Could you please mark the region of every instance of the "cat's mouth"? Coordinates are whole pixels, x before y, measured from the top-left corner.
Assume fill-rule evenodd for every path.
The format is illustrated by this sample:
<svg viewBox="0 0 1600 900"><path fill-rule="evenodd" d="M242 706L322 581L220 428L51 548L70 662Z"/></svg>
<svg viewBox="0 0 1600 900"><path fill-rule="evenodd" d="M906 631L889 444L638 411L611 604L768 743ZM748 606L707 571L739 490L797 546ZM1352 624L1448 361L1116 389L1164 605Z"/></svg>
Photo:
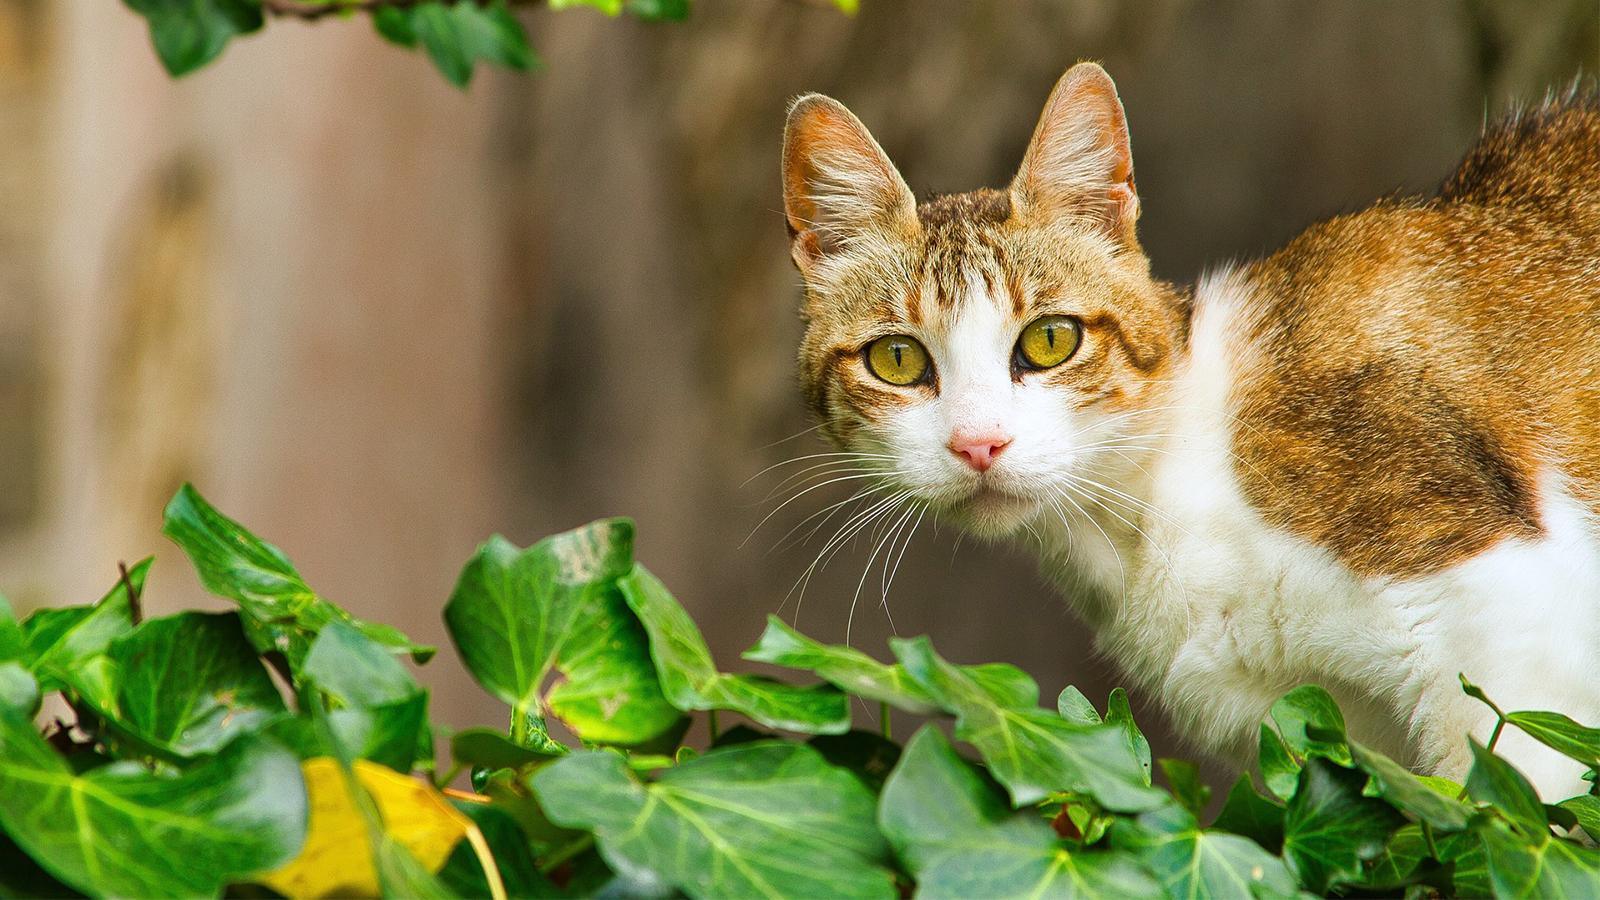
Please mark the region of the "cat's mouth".
<svg viewBox="0 0 1600 900"><path fill-rule="evenodd" d="M956 504L956 512L968 529L983 535L1000 536L1014 531L1032 516L1037 507L1037 500L998 486L987 478L977 484L970 494Z"/></svg>

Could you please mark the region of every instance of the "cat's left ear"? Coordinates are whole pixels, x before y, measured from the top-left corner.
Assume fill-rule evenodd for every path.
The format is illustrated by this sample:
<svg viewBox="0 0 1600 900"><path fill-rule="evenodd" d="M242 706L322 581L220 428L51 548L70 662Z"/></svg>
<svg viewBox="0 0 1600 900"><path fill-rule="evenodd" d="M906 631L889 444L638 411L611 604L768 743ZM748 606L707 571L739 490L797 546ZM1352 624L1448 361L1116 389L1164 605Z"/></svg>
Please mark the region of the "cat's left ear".
<svg viewBox="0 0 1600 900"><path fill-rule="evenodd" d="M1112 79L1097 63L1085 62L1073 66L1062 76L1051 93L1010 190L1014 206L1023 216L1089 218L1096 226L1128 246L1136 246L1135 225L1141 208L1135 188L1128 130L1124 110Z"/></svg>

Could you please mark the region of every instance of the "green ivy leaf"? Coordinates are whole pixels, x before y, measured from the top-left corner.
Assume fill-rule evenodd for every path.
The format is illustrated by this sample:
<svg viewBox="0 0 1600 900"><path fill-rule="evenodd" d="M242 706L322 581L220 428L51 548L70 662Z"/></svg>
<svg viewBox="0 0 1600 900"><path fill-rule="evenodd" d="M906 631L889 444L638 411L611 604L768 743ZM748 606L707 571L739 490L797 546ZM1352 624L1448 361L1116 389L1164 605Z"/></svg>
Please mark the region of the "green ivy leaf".
<svg viewBox="0 0 1600 900"><path fill-rule="evenodd" d="M1114 824L1111 833L1113 846L1135 854L1147 870L1158 879L1170 897L1182 898L1293 897L1296 893L1296 882L1282 861L1255 843L1238 835L1201 830L1193 815L1175 804Z"/></svg>
<svg viewBox="0 0 1600 900"><path fill-rule="evenodd" d="M643 629L623 598L617 580L632 568L632 523L611 518L548 538L524 550L497 536L484 544L463 571L445 610L445 619L463 662L480 684L518 711L526 727L539 721L542 710L549 709L588 742L637 744L673 728L680 714L663 695ZM553 670L565 677L541 697L541 689ZM518 738L525 745L554 750L554 743Z"/></svg>
<svg viewBox="0 0 1600 900"><path fill-rule="evenodd" d="M1493 894L1487 871L1483 843L1476 833L1470 831L1436 836L1433 843L1439 854L1435 862L1432 848L1420 825L1413 823L1404 826L1391 835L1384 852L1374 861L1357 887L1364 891L1398 895L1409 885L1427 885L1435 888L1445 896L1487 897Z"/></svg>
<svg viewBox="0 0 1600 900"><path fill-rule="evenodd" d="M0 663L0 709L8 709L29 718L33 716L40 702L40 692L37 682L30 673L17 662L10 661Z"/></svg>
<svg viewBox="0 0 1600 900"><path fill-rule="evenodd" d="M1546 812L1535 790L1523 775L1502 759L1472 739L1471 745L1474 761L1466 783L1467 792L1473 799L1492 804L1530 840L1539 840L1549 835Z"/></svg>
<svg viewBox="0 0 1600 900"><path fill-rule="evenodd" d="M408 35L421 44L444 77L458 87L465 87L470 83L477 61L487 61L518 70L527 70L533 65L534 55L522 25L503 0L495 0L485 5L469 2L442 3L434 2L422 3L408 9L407 30L378 19L379 32L401 44Z"/></svg>
<svg viewBox="0 0 1600 900"><path fill-rule="evenodd" d="M1267 788L1280 799L1286 801L1292 798L1298 783L1300 766L1277 731L1263 722L1260 729L1258 752L1258 764Z"/></svg>
<svg viewBox="0 0 1600 900"><path fill-rule="evenodd" d="M640 565L620 581L623 594L649 635L650 650L664 695L676 708L686 711L718 709L736 711L765 726L804 733L843 733L849 729L850 717L847 697L829 685L799 687L755 676L720 673L698 628L661 582Z"/></svg>
<svg viewBox="0 0 1600 900"><path fill-rule="evenodd" d="M1287 747L1297 756L1303 759L1323 757L1348 766L1351 762L1344 719L1338 705L1327 691L1315 685L1303 685L1292 690L1273 704L1270 715Z"/></svg>
<svg viewBox="0 0 1600 900"><path fill-rule="evenodd" d="M130 0L123 0L129 8L146 18L155 50L163 65L173 77L181 76L202 67L217 57L231 38L259 30L264 22L259 0Z"/></svg>
<svg viewBox="0 0 1600 900"><path fill-rule="evenodd" d="M409 653L420 664L433 656L435 648L413 643L400 631L385 625L363 622L316 594L306 583L283 553L217 511L190 485L184 483L165 510L163 532L187 553L205 587L219 596L234 600L241 608L246 635L260 652L281 652L296 674L312 640L323 627L333 622L344 622L392 651Z"/></svg>
<svg viewBox="0 0 1600 900"><path fill-rule="evenodd" d="M1593 795L1584 795L1561 802L1560 806L1573 814L1582 828L1593 839L1600 834L1600 798Z"/></svg>
<svg viewBox="0 0 1600 900"><path fill-rule="evenodd" d="M1367 774L1339 766L1322 757L1309 758L1301 773L1299 786L1284 818L1283 854L1308 891L1321 894L1339 885L1360 879L1363 863L1380 856L1391 833L1406 822L1402 814L1380 800L1363 796Z"/></svg>
<svg viewBox="0 0 1600 900"><path fill-rule="evenodd" d="M171 777L153 774L133 762L117 762L77 775L32 728L31 722L14 712L0 711L0 827L55 877L89 894L137 897L216 895L224 884L276 866L292 858L305 836L307 802L296 758L276 745L248 737L234 741L220 752Z"/></svg>
<svg viewBox="0 0 1600 900"><path fill-rule="evenodd" d="M309 685L333 698L339 706L329 713L329 725L349 757L371 760L405 773L419 757L432 760L432 733L427 718L428 694L387 650L347 624L336 622L322 628L305 659L302 674ZM324 755L337 748L327 748Z"/></svg>
<svg viewBox="0 0 1600 900"><path fill-rule="evenodd" d="M625 7L629 13L639 18L650 21L680 21L686 19L690 10L690 0L626 0Z"/></svg>
<svg viewBox="0 0 1600 900"><path fill-rule="evenodd" d="M511 816L498 808L480 803L459 803L456 807L472 819L483 835L502 879L508 896L521 898L538 897L545 898L562 896L562 892L541 873L530 850L527 838ZM468 841L461 841L438 874L438 880L456 896L470 898L492 896L480 861Z"/></svg>
<svg viewBox="0 0 1600 900"><path fill-rule="evenodd" d="M1441 831L1461 831L1469 824L1471 809L1451 796L1445 796L1427 785L1423 780L1388 757L1355 742L1349 744L1354 764L1373 778L1378 794L1396 807L1415 816Z"/></svg>
<svg viewBox="0 0 1600 900"><path fill-rule="evenodd" d="M1259 794L1248 775L1241 775L1231 789L1212 827L1250 838L1271 852L1278 853L1282 848L1285 811L1283 806Z"/></svg>
<svg viewBox="0 0 1600 900"><path fill-rule="evenodd" d="M1087 794L1108 810L1127 812L1147 811L1167 802L1167 794L1150 786L1121 726L1078 726L1042 709L1004 705L962 670L939 657L926 638L892 641L894 652L909 674L948 712L956 716L955 736L977 748L996 779L1006 786L1016 806L1036 803L1057 790L1074 790Z"/></svg>
<svg viewBox="0 0 1600 900"><path fill-rule="evenodd" d="M1505 719L1539 742L1573 759L1592 767L1600 766L1600 729L1586 727L1565 715L1553 712L1531 711L1508 712Z"/></svg>
<svg viewBox="0 0 1600 900"><path fill-rule="evenodd" d="M625 0L549 0L550 8L557 10L584 7L595 9L608 16L615 17L622 12Z"/></svg>
<svg viewBox="0 0 1600 900"><path fill-rule="evenodd" d="M1069 686L1058 695L1057 708L1060 716L1073 724L1086 725L1097 725L1102 723L1102 718L1091 701L1075 687Z"/></svg>
<svg viewBox="0 0 1600 900"><path fill-rule="evenodd" d="M15 618L9 602L4 596L0 596L0 663L27 658L26 639L21 627Z"/></svg>
<svg viewBox="0 0 1600 900"><path fill-rule="evenodd" d="M879 823L898 855L918 882L918 897L938 898L995 897L1135 897L1160 895L1160 885L1127 858L1109 853L1069 852L1048 825L1035 814L1013 811L1000 791L957 755L937 728L924 726L907 746L903 758L885 785L879 809Z"/></svg>
<svg viewBox="0 0 1600 900"><path fill-rule="evenodd" d="M127 581L119 580L96 605L38 609L21 624L26 643L25 657L30 668L36 673L44 690L57 689L71 675L91 659L104 654L111 642L133 629L128 585L136 592L142 591L153 558L146 558L129 570Z"/></svg>
<svg viewBox="0 0 1600 900"><path fill-rule="evenodd" d="M1566 841L1547 836L1530 844L1526 837L1516 833L1504 823L1490 819L1478 828L1487 852L1487 865L1495 896L1500 898L1589 898L1600 896L1600 852Z"/></svg>
<svg viewBox="0 0 1600 900"><path fill-rule="evenodd" d="M874 798L852 774L833 767L808 746L775 742L761 742L716 749L662 773L655 783L642 783L632 774L621 756L607 752L577 753L541 768L531 781L549 816L562 825L593 830L604 857L617 872L679 888L692 897L780 897L805 896L895 898L893 876L880 865L889 851L873 822Z"/></svg>
<svg viewBox="0 0 1600 900"><path fill-rule="evenodd" d="M1150 745L1134 721L1128 696L1125 690L1119 687L1113 690L1109 696L1104 721L1106 725L1114 725L1122 730L1131 750L1139 761L1147 784L1151 782L1152 758Z"/></svg>
<svg viewBox="0 0 1600 900"><path fill-rule="evenodd" d="M150 620L112 642L107 650L113 706L98 710L120 731L183 758L214 752L241 734L256 731L274 716L285 713L284 701L242 631L238 614L189 612Z"/></svg>
<svg viewBox="0 0 1600 900"><path fill-rule="evenodd" d="M483 728L470 728L456 733L451 738L452 757L458 764L492 769L517 769L542 763L556 758L557 754L542 752L516 744L501 732Z"/></svg>
<svg viewBox="0 0 1600 900"><path fill-rule="evenodd" d="M774 616L769 616L766 628L756 645L742 655L744 659L810 672L844 691L862 698L884 702L915 714L927 714L938 709L936 702L900 665L885 664L852 647L823 644L798 632ZM964 667L965 672L1005 705L1030 706L1037 704L1037 684L1019 669L1006 663Z"/></svg>
<svg viewBox="0 0 1600 900"><path fill-rule="evenodd" d="M1160 759L1159 766L1174 796L1185 809L1198 818L1202 815L1210 799L1211 789L1201 781L1199 768L1191 762L1174 759Z"/></svg>

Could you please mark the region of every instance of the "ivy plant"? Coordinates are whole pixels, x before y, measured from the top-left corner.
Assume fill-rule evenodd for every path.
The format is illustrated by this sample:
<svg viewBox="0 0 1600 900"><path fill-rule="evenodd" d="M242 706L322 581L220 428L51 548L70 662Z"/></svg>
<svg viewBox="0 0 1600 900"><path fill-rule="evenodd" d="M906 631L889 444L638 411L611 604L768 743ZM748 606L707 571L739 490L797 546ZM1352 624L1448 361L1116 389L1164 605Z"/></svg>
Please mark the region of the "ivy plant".
<svg viewBox="0 0 1600 900"><path fill-rule="evenodd" d="M167 506L164 531L189 557L202 583L234 608L144 619L142 595L151 560L119 569L99 602L16 615L0 600L0 896L738 897L999 897L1600 896L1600 794L1544 799L1494 747L1511 727L1586 766L1600 764L1600 731L1550 711L1505 711L1466 679L1462 689L1492 709L1497 723L1462 785L1415 774L1351 734L1333 697L1313 684L1290 690L1263 718L1258 764L1226 788L1206 784L1194 763L1154 755L1120 690L1099 705L1069 686L1046 708L1037 682L1013 666L953 664L925 637L891 642L892 660L815 640L774 618L745 658L798 673L798 681L724 670L670 589L634 560L632 523L607 518L523 548L494 536L466 564L442 614L456 652L472 676L507 708L504 723L452 732L430 723L428 692L412 671L434 653L396 629L356 618L308 584L285 555L184 486ZM922 721L903 746L889 734L890 708ZM708 726L709 741L685 742L696 718Z"/></svg>
<svg viewBox="0 0 1600 900"><path fill-rule="evenodd" d="M232 39L261 31L270 19L287 19L308 22L365 15L382 38L401 47L422 50L450 83L463 88L469 84L480 61L523 72L537 66L538 59L514 8L545 4L554 9L587 7L611 17L626 15L649 22L684 20L690 13L690 0L123 0L124 4L147 21L154 50L166 70L175 77L190 74L217 59ZM831 0L836 7L854 14L858 0Z"/></svg>

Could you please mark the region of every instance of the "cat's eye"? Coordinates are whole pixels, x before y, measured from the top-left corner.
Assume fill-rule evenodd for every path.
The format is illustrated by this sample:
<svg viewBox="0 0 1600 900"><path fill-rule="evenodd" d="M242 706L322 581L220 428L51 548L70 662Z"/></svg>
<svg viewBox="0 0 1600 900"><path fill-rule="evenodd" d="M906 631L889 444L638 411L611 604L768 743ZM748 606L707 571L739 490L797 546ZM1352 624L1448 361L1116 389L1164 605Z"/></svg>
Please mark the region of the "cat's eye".
<svg viewBox="0 0 1600 900"><path fill-rule="evenodd" d="M923 346L916 339L903 335L891 335L874 340L866 349L865 356L869 369L879 378L891 384L904 386L918 383L926 378L930 370L929 356Z"/></svg>
<svg viewBox="0 0 1600 900"><path fill-rule="evenodd" d="M1035 320L1023 329L1017 344L1017 356L1025 368L1046 369L1062 364L1073 355L1081 342L1082 332L1081 323L1071 316L1049 315Z"/></svg>

